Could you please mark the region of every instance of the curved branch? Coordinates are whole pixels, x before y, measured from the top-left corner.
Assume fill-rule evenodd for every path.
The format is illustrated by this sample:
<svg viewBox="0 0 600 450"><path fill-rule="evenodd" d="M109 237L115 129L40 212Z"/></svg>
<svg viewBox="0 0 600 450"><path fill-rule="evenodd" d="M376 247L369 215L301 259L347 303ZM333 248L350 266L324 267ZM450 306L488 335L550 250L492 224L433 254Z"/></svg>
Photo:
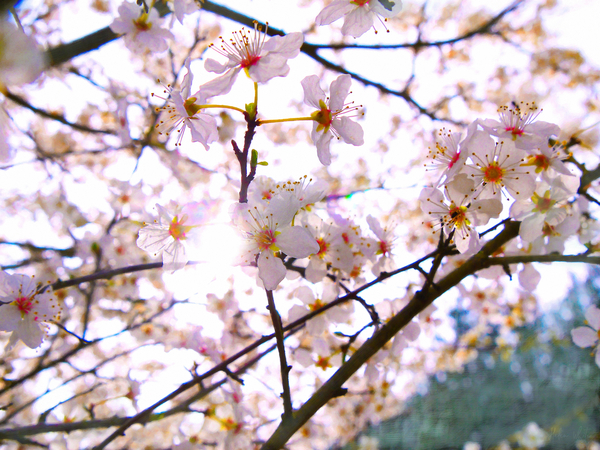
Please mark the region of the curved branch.
<svg viewBox="0 0 600 450"><path fill-rule="evenodd" d="M370 358L376 353L419 313L434 301L465 278L483 268L489 257L503 245L518 235L520 222L508 222L502 232L484 246L482 250L426 291L418 291L408 305L383 326L353 354L351 358L337 370L327 382L321 386L301 408L296 411L291 419L281 423L269 440L262 446L262 450L280 450L298 429L303 425L322 407L331 399L343 392L343 384Z"/></svg>

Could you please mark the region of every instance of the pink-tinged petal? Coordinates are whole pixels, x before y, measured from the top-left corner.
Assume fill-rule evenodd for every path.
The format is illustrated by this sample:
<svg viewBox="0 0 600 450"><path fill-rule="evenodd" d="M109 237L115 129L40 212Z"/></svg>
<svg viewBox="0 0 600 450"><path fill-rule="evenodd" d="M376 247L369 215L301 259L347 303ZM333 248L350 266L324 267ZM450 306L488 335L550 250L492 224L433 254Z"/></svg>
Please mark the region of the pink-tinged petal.
<svg viewBox="0 0 600 450"><path fill-rule="evenodd" d="M334 136L328 132L322 133L324 132L319 133L313 130L312 137L317 149L317 155L319 160L322 164L327 166L331 164L330 142ZM317 126L315 122L315 128Z"/></svg>
<svg viewBox="0 0 600 450"><path fill-rule="evenodd" d="M518 277L520 285L528 292L535 290L541 279L541 275L535 268L532 264L525 264L522 270L519 272Z"/></svg>
<svg viewBox="0 0 600 450"><path fill-rule="evenodd" d="M258 83L265 83L275 77L284 77L289 73L290 69L287 63L287 58L284 57L278 54L268 54L268 55L260 59L258 63L250 67L248 71L251 79Z"/></svg>
<svg viewBox="0 0 600 450"><path fill-rule="evenodd" d="M288 322L293 322L303 317L309 313L309 311L305 308L299 305L295 305L289 310L288 315Z"/></svg>
<svg viewBox="0 0 600 450"><path fill-rule="evenodd" d="M338 122L337 119L333 121L332 126L343 140L345 143L351 144L355 146L359 146L364 144L364 135L362 127L357 123L353 121L347 117L341 117Z"/></svg>
<svg viewBox="0 0 600 450"><path fill-rule="evenodd" d="M168 230L160 228L155 225L148 225L139 231L139 236L136 243L139 248L150 253L158 254L174 239L169 235Z"/></svg>
<svg viewBox="0 0 600 450"><path fill-rule="evenodd" d="M180 241L173 240L163 251L162 255L163 263L163 269L169 271L173 271L178 270L182 268L187 264L188 260L185 250L184 246Z"/></svg>
<svg viewBox="0 0 600 450"><path fill-rule="evenodd" d="M270 38L265 44L263 48L263 52L270 52L279 54L287 59L295 58L300 52L300 48L304 41L302 32L295 32L284 36L275 36Z"/></svg>
<svg viewBox="0 0 600 450"><path fill-rule="evenodd" d="M322 10L318 15L315 20L316 25L319 26L328 25L337 20L350 13L354 9L358 7L354 4L352 4L350 0L335 0Z"/></svg>
<svg viewBox="0 0 600 450"><path fill-rule="evenodd" d="M536 239L542 235L545 220L545 216L541 214L534 214L527 217L522 221L520 225L519 234L525 242L532 242Z"/></svg>
<svg viewBox="0 0 600 450"><path fill-rule="evenodd" d="M505 186L510 195L517 200L522 199L526 199L530 198L533 194L535 190L536 184L535 178L533 176L524 174L519 176L518 178L512 179L507 178L504 180Z"/></svg>
<svg viewBox="0 0 600 450"><path fill-rule="evenodd" d="M329 109L332 111L340 111L343 109L345 101L350 91L351 83L351 76L347 74L341 75L336 79L332 82L330 86L330 98Z"/></svg>
<svg viewBox="0 0 600 450"><path fill-rule="evenodd" d="M525 131L533 134L545 140L551 136L558 136L560 132L560 127L555 124L543 121L537 121L526 126Z"/></svg>
<svg viewBox="0 0 600 450"><path fill-rule="evenodd" d="M31 320L22 320L19 328L12 333L18 333L19 338L23 341L24 344L33 349L39 347L42 343L44 334L41 329L39 324Z"/></svg>
<svg viewBox="0 0 600 450"><path fill-rule="evenodd" d="M487 157L491 158L495 148L495 144L493 140L488 133L478 130L474 132L472 137L467 144L472 157L475 157L477 162L481 163L481 161L487 161Z"/></svg>
<svg viewBox="0 0 600 450"><path fill-rule="evenodd" d="M419 199L422 211L426 214L430 214L434 213L438 214L442 212L447 212L448 208L444 204L444 196L441 191L436 188L424 188L421 192Z"/></svg>
<svg viewBox="0 0 600 450"><path fill-rule="evenodd" d="M219 95L224 95L229 93L241 69L240 66L229 70L223 75L200 86L199 90L195 96L200 99L206 101L206 99Z"/></svg>
<svg viewBox="0 0 600 450"><path fill-rule="evenodd" d="M342 34L351 36L357 38L361 36L369 30L373 25L373 21L375 14L364 7L359 7L345 16L344 23L342 29Z"/></svg>
<svg viewBox="0 0 600 450"><path fill-rule="evenodd" d="M211 72L221 74L232 67L230 64L222 64L215 60L211 58L208 58L205 62L204 68L209 72Z"/></svg>
<svg viewBox="0 0 600 450"><path fill-rule="evenodd" d="M595 362L599 368L600 366L600 348L596 348L596 351Z"/></svg>
<svg viewBox="0 0 600 450"><path fill-rule="evenodd" d="M418 337L420 334L421 329L418 323L414 321L410 321L402 330L402 334L406 337L407 340L411 341L415 341Z"/></svg>
<svg viewBox="0 0 600 450"><path fill-rule="evenodd" d="M277 237L277 246L286 254L295 258L304 258L319 251L319 245L312 235L304 228L300 226L294 226L283 229Z"/></svg>
<svg viewBox="0 0 600 450"><path fill-rule="evenodd" d="M320 100L325 100L326 96L323 90L321 89L319 81L319 77L315 75L311 75L304 78L301 82L304 92L304 103L315 108L320 110L321 108L319 104Z"/></svg>
<svg viewBox="0 0 600 450"><path fill-rule="evenodd" d="M182 97L186 99L190 97L191 89L191 85L193 81L193 74L190 69L191 60L188 56L185 61L184 65L188 72L185 74L181 84L181 93Z"/></svg>
<svg viewBox="0 0 600 450"><path fill-rule="evenodd" d="M591 305L587 310L585 314L585 317L588 323L594 330L599 331L600 329L600 310L597 306Z"/></svg>
<svg viewBox="0 0 600 450"><path fill-rule="evenodd" d="M215 118L207 114L198 114L185 120L190 127L192 138L192 142L201 142L207 151L209 148L208 144L217 140L218 138L218 130Z"/></svg>
<svg viewBox="0 0 600 450"><path fill-rule="evenodd" d="M13 305L9 304L0 305L0 331L13 331L17 328L19 323L21 320L21 313L17 307ZM14 298L0 298L0 301L7 302L12 302Z"/></svg>
<svg viewBox="0 0 600 450"><path fill-rule="evenodd" d="M579 327L572 330L571 331L572 338L574 343L578 346L583 348L593 346L598 340L598 336L597 332L593 330L589 327Z"/></svg>
<svg viewBox="0 0 600 450"><path fill-rule="evenodd" d="M285 277L286 269L281 259L277 257L269 250L261 251L258 261L259 276L267 290L272 290L276 289L278 285Z"/></svg>

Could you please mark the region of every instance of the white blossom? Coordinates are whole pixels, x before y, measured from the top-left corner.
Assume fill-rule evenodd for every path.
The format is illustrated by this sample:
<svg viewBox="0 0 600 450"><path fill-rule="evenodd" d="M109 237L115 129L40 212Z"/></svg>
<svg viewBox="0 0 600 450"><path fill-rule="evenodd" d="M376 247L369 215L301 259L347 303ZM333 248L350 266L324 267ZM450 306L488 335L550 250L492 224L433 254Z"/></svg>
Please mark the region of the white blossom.
<svg viewBox="0 0 600 450"><path fill-rule="evenodd" d="M344 21L342 28L342 34L354 37L360 37L372 27L375 20L379 20L382 23L386 20L398 14L403 6L401 0L334 0L319 13L314 22L319 26L328 25L337 20L343 17Z"/></svg>
<svg viewBox="0 0 600 450"><path fill-rule="evenodd" d="M573 341L576 345L583 348L587 347L596 346L594 350L595 354L595 362L600 368L600 309L594 305L591 305L586 311L585 316L588 326L579 327L572 330L571 333Z"/></svg>
<svg viewBox="0 0 600 450"><path fill-rule="evenodd" d="M514 105L513 109L503 106L499 108L500 121L489 119L480 120L479 123L483 129L492 135L505 140L512 140L517 148L525 150L547 147L549 137L556 135L561 131L557 125L546 122L536 120L541 112L534 103L521 103L521 105Z"/></svg>
<svg viewBox="0 0 600 450"><path fill-rule="evenodd" d="M356 113L358 107L345 104L346 98L350 92L351 76L346 74L340 76L330 84L330 98L325 93L319 86L320 78L314 74L305 78L301 82L304 92L304 103L318 109L310 115L314 119L311 137L316 146L319 160L323 165L331 164L330 141L335 137L355 146L364 145L362 127L347 116L348 113Z"/></svg>
<svg viewBox="0 0 600 450"><path fill-rule="evenodd" d="M204 209L202 205L196 202L187 204L182 208L175 208L174 214L169 213L165 208L158 204L155 205L159 212L159 220L151 224L147 224L139 232L139 236L136 243L138 247L157 256L162 254L163 269L173 271L183 268L187 264L188 260L185 249L186 241L190 236L190 232L196 227L202 223Z"/></svg>
<svg viewBox="0 0 600 450"><path fill-rule="evenodd" d="M156 108L156 112L162 112L156 127L159 133L169 136L173 129L177 129L177 135L176 146L180 146L186 129L189 128L192 136L192 142L201 142L207 151L210 148L208 144L218 139L218 131L216 121L214 117L202 111L201 106L206 103L207 97L199 91L195 94L191 95L191 86L193 79L193 75L190 69L190 58L186 58L185 65L187 72L182 82L181 89L179 90L172 89L171 86L166 86L165 93L169 95L166 106L160 108Z"/></svg>
<svg viewBox="0 0 600 450"><path fill-rule="evenodd" d="M12 349L19 340L31 348L36 348L42 343L46 327L45 322L60 320L62 310L57 300L52 295L49 288L40 293L41 285L27 275L10 275L0 271L0 331L12 332L6 349Z"/></svg>
<svg viewBox="0 0 600 450"><path fill-rule="evenodd" d="M213 59L207 59L205 65L206 70L223 75L201 86L200 90L210 96L223 95L229 92L239 73L244 70L255 83L265 83L275 77L285 77L289 72L288 59L296 58L304 41L302 33L296 32L283 36L274 36L267 40L265 35L255 21L254 34L244 29L233 33L233 37L228 44L221 36L221 47L210 46L228 59L224 65Z"/></svg>
<svg viewBox="0 0 600 450"><path fill-rule="evenodd" d="M152 7L147 13L140 6L126 1L120 5L118 9L119 17L114 20L110 27L113 32L119 34L123 34L124 43L129 50L135 53L143 53L147 51L160 53L166 51L168 47L167 39L174 39L171 32L161 27L161 21L158 11Z"/></svg>

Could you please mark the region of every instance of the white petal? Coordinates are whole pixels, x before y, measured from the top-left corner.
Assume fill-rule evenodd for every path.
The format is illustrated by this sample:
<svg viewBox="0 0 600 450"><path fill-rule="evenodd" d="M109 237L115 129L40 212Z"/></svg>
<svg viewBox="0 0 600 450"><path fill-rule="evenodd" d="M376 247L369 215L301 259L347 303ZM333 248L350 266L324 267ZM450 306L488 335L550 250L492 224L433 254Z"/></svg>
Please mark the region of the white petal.
<svg viewBox="0 0 600 450"><path fill-rule="evenodd" d="M357 7L348 0L335 0L322 10L315 19L315 23L319 26L327 25L341 18L350 12Z"/></svg>
<svg viewBox="0 0 600 450"><path fill-rule="evenodd" d="M583 348L591 346L595 344L598 339L598 335L595 331L588 327L579 327L572 330L571 333L573 341L576 345Z"/></svg>
<svg viewBox="0 0 600 450"><path fill-rule="evenodd" d="M304 258L319 251L319 245L312 235L304 228L299 226L294 226L283 229L280 235L278 235L276 245L286 254L295 258Z"/></svg>
<svg viewBox="0 0 600 450"><path fill-rule="evenodd" d="M346 143L351 144L355 146L359 146L364 144L364 135L362 127L357 123L353 121L347 117L342 117L341 119L333 121L332 126L340 136Z"/></svg>
<svg viewBox="0 0 600 450"><path fill-rule="evenodd" d="M261 251L258 261L259 276L267 290L274 290L285 277L286 269L281 259L277 257L269 250Z"/></svg>
<svg viewBox="0 0 600 450"><path fill-rule="evenodd" d="M599 331L600 329L600 309L593 305L592 305L586 310L585 317L590 326L597 331Z"/></svg>
<svg viewBox="0 0 600 450"><path fill-rule="evenodd" d="M330 88L330 103L329 103L331 111L339 111L343 109L345 101L349 93L351 85L351 76L347 74L339 75L338 78L331 83Z"/></svg>
<svg viewBox="0 0 600 450"><path fill-rule="evenodd" d="M326 96L324 92L321 88L319 82L319 77L315 75L311 75L304 78L301 82L303 88L304 94L304 103L315 108L320 109L319 100L325 100Z"/></svg>

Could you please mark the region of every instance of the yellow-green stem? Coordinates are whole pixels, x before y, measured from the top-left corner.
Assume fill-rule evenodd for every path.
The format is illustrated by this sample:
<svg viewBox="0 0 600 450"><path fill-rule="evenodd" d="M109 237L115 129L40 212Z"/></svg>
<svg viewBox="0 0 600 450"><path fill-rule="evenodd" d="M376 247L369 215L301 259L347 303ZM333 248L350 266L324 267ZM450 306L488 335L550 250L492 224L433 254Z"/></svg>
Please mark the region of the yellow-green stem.
<svg viewBox="0 0 600 450"><path fill-rule="evenodd" d="M262 125L268 123L274 123L287 122L298 121L315 120L311 117L296 117L298 118L294 118L278 119L264 120L260 119L258 125Z"/></svg>
<svg viewBox="0 0 600 450"><path fill-rule="evenodd" d="M247 113L243 110L243 109L228 105L219 105L212 104L208 105L199 105L197 106L201 109L216 108L229 109L234 110L240 112L243 114Z"/></svg>

